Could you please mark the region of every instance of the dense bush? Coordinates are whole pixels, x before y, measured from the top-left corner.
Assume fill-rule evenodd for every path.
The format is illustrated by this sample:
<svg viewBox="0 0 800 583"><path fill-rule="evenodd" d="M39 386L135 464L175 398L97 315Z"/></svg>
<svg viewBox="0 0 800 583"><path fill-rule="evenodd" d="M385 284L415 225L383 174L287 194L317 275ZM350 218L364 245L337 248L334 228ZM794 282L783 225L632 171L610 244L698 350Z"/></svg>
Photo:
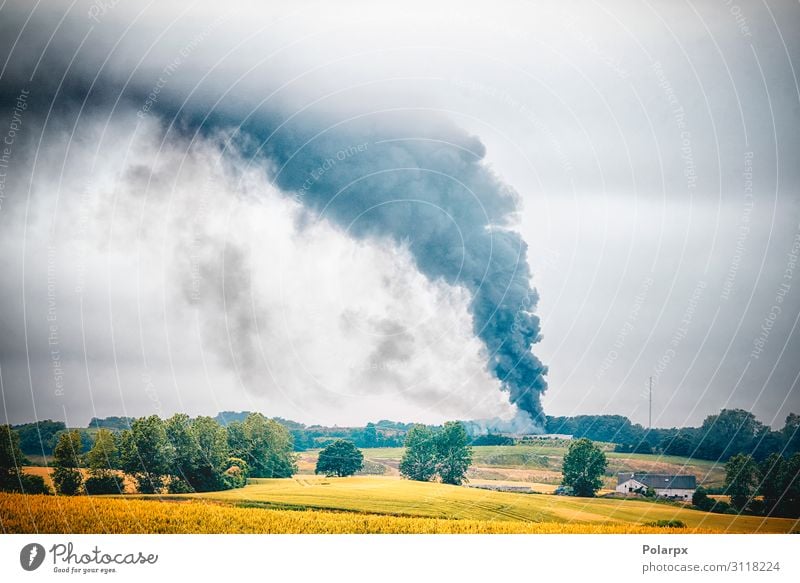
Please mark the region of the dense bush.
<svg viewBox="0 0 800 583"><path fill-rule="evenodd" d="M677 519L665 520L667 519L662 519L656 521L645 523L644 526L651 526L663 528L686 528L686 524L682 521Z"/></svg>
<svg viewBox="0 0 800 583"><path fill-rule="evenodd" d="M109 475L103 476L91 476L86 479L84 483L84 487L88 495L119 494L124 492L123 479L117 476Z"/></svg>
<svg viewBox="0 0 800 583"><path fill-rule="evenodd" d="M489 433L484 435L479 435L472 440L472 445L477 446L501 446L514 445L514 439L508 436Z"/></svg>

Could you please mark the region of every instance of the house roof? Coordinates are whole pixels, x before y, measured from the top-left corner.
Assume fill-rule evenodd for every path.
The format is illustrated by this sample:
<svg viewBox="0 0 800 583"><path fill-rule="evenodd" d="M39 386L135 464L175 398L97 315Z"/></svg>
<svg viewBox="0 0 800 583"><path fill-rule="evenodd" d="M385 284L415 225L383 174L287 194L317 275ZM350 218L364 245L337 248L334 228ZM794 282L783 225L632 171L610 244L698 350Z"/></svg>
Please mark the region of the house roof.
<svg viewBox="0 0 800 583"><path fill-rule="evenodd" d="M692 475L679 475L659 474L628 472L620 472L618 475L618 485L632 479L648 487L655 489L696 489L696 476Z"/></svg>

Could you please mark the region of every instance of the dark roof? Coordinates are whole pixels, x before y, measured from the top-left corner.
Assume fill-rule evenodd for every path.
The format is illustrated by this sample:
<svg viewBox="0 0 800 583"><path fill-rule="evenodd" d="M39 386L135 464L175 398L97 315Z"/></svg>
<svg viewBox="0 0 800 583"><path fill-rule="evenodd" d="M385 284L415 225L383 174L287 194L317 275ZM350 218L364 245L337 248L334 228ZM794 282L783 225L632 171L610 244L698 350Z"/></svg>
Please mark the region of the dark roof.
<svg viewBox="0 0 800 583"><path fill-rule="evenodd" d="M677 475L625 472L620 472L618 475L618 484L621 484L630 479L634 479L648 487L655 489L662 489L666 488L675 489L696 489L696 476L692 475Z"/></svg>

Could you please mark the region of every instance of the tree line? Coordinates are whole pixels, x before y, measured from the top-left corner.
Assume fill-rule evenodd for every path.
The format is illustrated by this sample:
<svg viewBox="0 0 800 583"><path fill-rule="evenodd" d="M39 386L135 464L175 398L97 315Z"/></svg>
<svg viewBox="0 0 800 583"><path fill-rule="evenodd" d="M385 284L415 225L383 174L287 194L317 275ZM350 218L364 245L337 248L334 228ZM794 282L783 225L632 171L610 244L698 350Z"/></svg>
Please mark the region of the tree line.
<svg viewBox="0 0 800 583"><path fill-rule="evenodd" d="M569 434L577 439L585 437L593 441L615 443L617 452L654 453L723 461L738 454L752 455L759 463L775 452L788 458L800 450L800 414L788 414L783 428L774 430L757 420L752 413L739 409L723 409L719 414L707 416L700 427L646 429L621 415L582 415L571 417L545 416L544 429L546 433ZM294 451L322 448L340 439L350 441L358 448L403 447L408 434L416 425L383 420L360 427L330 427L304 424L276 417L274 421L286 428L291 435ZM60 434L68 431L63 422L46 420L13 427L19 433L22 452L29 455L51 456ZM92 418L88 428L79 430L82 454L88 452L93 444L93 431L103 428L116 432L129 429L134 419L126 417ZM513 445L516 439L506 435L485 434L475 422L463 422L465 428L472 439L472 445ZM251 412L220 412L213 420L223 427L236 423L243 423Z"/></svg>
<svg viewBox="0 0 800 583"><path fill-rule="evenodd" d="M282 425L258 413L250 413L241 421L234 422L224 427L211 417L192 418L184 414L177 414L165 420L155 415L131 420L129 428L118 431L102 428L95 431L90 449L85 452L81 432L77 430L60 431L52 452L53 481L56 491L61 494L97 494L120 493L124 491L124 477L129 477L139 493L178 493L222 490L244 486L248 477L290 477L297 469L291 433ZM48 489L40 477L23 474L20 467L27 461L20 447L20 434L8 426L0 426L0 489L42 494Z"/></svg>
<svg viewBox="0 0 800 583"><path fill-rule="evenodd" d="M738 454L750 455L760 462L776 452L787 458L800 450L800 416L792 412L786 417L784 427L776 431L759 421L751 412L740 409L723 409L718 414L707 416L700 427L660 428L647 429L638 424L633 424L627 417L616 415L584 415L572 417L547 417L545 427L547 433L571 434L576 438L585 437L593 441L617 443L616 451L632 453L655 453L718 461L725 461Z"/></svg>

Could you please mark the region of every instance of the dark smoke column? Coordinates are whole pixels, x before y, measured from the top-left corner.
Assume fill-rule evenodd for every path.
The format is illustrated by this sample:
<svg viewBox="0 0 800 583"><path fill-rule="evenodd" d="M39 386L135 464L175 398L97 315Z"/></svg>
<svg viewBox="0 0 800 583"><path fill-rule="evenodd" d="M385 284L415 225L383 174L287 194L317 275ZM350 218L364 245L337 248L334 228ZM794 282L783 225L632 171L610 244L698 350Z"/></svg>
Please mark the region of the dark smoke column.
<svg viewBox="0 0 800 583"><path fill-rule="evenodd" d="M451 285L462 285L470 291L474 331L486 347L489 368L509 393L511 402L537 422L542 423L541 395L546 389L546 368L532 352L532 345L540 339L539 320L533 312L539 297L531 286L526 244L512 226L518 208L519 194L501 182L482 161L486 151L480 141L441 119L406 112L375 115L336 125L313 123L288 125L269 137L261 146L275 164L275 184L294 195L319 219L329 220L357 238L386 237L408 246L420 271L432 280L442 279Z"/></svg>

